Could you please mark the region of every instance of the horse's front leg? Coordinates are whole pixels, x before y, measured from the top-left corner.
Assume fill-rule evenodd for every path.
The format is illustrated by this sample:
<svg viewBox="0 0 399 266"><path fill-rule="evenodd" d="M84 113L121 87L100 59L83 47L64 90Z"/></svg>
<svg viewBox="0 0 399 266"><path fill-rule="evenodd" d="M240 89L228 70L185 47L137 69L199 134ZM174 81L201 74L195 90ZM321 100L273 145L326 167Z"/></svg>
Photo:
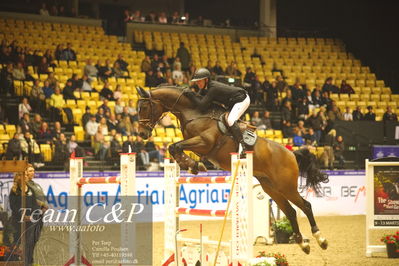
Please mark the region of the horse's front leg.
<svg viewBox="0 0 399 266"><path fill-rule="evenodd" d="M192 138L175 143L169 146L169 151L170 153L182 169L188 169L191 173L196 174L200 171L207 171L207 170L203 163L194 160L187 155L183 152L184 150L196 152L197 151L206 148L206 143L201 136L197 136Z"/></svg>

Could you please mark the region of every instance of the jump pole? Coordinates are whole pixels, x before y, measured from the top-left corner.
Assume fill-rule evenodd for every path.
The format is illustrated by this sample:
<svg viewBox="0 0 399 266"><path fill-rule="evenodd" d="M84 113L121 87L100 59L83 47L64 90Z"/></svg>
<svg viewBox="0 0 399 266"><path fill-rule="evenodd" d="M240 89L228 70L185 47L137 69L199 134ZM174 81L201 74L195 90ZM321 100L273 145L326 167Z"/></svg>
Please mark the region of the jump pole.
<svg viewBox="0 0 399 266"><path fill-rule="evenodd" d="M232 218L232 240L230 243L218 241L211 241L204 238L203 245L224 246L231 246L230 252L233 265L243 264L253 256L253 245L254 241L253 232L253 216L252 205L253 197L252 193L253 181L253 170L252 166L253 154L249 152L246 159L239 159L237 154L233 154L231 162L232 163L233 177L236 174L234 185L236 189L230 192L232 199L231 203L233 207L231 212ZM225 217L227 210L203 210L184 208L178 208L179 204L179 184L192 183L192 184L225 183L234 179L229 177L200 177L180 178L180 170L176 162L171 164L169 160L165 160L164 168L165 172L165 231L164 235L165 239L165 249L164 260L166 265L175 259L176 252L174 235L179 226L179 215L184 214L192 215L215 216ZM187 242L200 244L201 240L183 238L179 238L179 242Z"/></svg>
<svg viewBox="0 0 399 266"><path fill-rule="evenodd" d="M77 210L75 223L74 226L79 226L81 214L80 211L82 191L82 186L86 184L120 184L122 201L126 200L126 196L136 196L136 186L135 182L136 174L136 153L122 153L120 156L120 176L104 177L97 177L83 178L83 157L70 157L70 173L69 206L71 206L71 210ZM71 232L69 237L70 249L70 259L64 266L75 265L91 265L88 262L80 252L81 244L80 233L77 229L75 232ZM135 233L135 226L127 226L127 223L123 223L121 228L122 244L123 247L134 247L134 239L127 237L133 233Z"/></svg>

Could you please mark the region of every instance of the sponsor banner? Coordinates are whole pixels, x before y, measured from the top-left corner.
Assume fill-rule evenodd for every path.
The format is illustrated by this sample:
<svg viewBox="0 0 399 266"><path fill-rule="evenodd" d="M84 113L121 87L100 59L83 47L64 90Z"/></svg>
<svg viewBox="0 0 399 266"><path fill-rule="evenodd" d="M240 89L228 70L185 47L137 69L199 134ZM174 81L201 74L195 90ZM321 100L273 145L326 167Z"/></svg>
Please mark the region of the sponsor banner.
<svg viewBox="0 0 399 266"><path fill-rule="evenodd" d="M373 145L373 159L376 159L386 157L399 157L399 146L395 145Z"/></svg>
<svg viewBox="0 0 399 266"><path fill-rule="evenodd" d="M374 226L380 226L378 227L389 226L399 226L399 166L374 166Z"/></svg>
<svg viewBox="0 0 399 266"><path fill-rule="evenodd" d="M326 215L358 215L366 213L365 204L365 182L364 171L332 171L330 176L329 183L322 184L321 189L321 194L317 195L312 189L303 189L304 180L299 179L299 191L304 198L311 202L315 216ZM230 184L185 184L180 186L180 206L192 208L205 209L222 210L226 208L228 197L230 190ZM136 181L137 194L139 202L146 204L151 203L153 208L154 221L163 221L165 196L164 187L163 172L139 172ZM41 185L52 208L68 208L68 200L69 182L68 173L38 173L35 181ZM120 186L116 184L110 184L90 185L83 185L82 194L84 204L90 205L94 202L101 202L106 201L109 196L120 195ZM2 179L0 203L4 206L8 206L8 194L12 185L12 179ZM201 176L229 175L228 172L219 171L201 174ZM96 172L91 176L110 176L115 175L119 172L108 172L100 173ZM183 215L182 219L205 219L205 217L196 217ZM83 175L88 177L91 173L90 172ZM53 178L49 178L50 174Z"/></svg>

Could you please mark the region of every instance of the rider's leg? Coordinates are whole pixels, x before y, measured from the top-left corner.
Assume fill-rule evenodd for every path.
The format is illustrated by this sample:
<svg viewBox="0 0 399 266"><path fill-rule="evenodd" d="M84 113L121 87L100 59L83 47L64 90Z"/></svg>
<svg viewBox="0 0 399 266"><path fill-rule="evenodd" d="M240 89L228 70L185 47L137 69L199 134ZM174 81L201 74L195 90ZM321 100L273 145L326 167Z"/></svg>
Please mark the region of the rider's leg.
<svg viewBox="0 0 399 266"><path fill-rule="evenodd" d="M236 122L245 112L246 111L250 104L250 98L247 94L247 96L244 100L244 101L236 103L229 114L227 119L227 123L229 127L234 139L237 143L241 144L243 152L245 152L245 145L241 131L237 123Z"/></svg>

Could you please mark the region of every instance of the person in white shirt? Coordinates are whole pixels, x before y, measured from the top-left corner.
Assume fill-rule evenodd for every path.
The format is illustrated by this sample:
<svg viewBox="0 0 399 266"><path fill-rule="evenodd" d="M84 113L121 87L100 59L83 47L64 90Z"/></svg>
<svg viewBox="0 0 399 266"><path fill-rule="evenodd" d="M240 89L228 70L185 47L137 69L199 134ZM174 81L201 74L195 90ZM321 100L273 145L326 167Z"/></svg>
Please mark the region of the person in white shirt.
<svg viewBox="0 0 399 266"><path fill-rule="evenodd" d="M117 99L115 105L115 110L114 108L115 114L119 114L123 113L123 110L124 104L123 104L121 99Z"/></svg>
<svg viewBox="0 0 399 266"><path fill-rule="evenodd" d="M39 15L46 16L50 16L50 15L45 3L44 4L43 2L42 7L39 12L41 14Z"/></svg>
<svg viewBox="0 0 399 266"><path fill-rule="evenodd" d="M349 107L346 107L346 111L343 113L343 117L344 121L353 121L353 116L351 111Z"/></svg>
<svg viewBox="0 0 399 266"><path fill-rule="evenodd" d="M177 84L181 84L183 80L183 76L184 77L182 70L181 72L181 64L175 64L174 67L174 69L172 73L172 77L175 83Z"/></svg>
<svg viewBox="0 0 399 266"><path fill-rule="evenodd" d="M18 107L19 119L21 119L25 113L29 113L28 114L32 111L32 109L28 102L28 98L24 97L22 100L22 104L21 102Z"/></svg>
<svg viewBox="0 0 399 266"><path fill-rule="evenodd" d="M88 76L90 80L97 77L98 71L98 69L92 64L92 60L88 58L87 63L84 68L84 74Z"/></svg>
<svg viewBox="0 0 399 266"><path fill-rule="evenodd" d="M93 136L97 133L99 125L96 121L96 117L94 116L95 115L91 116L89 121L87 122L86 127L86 132L89 137Z"/></svg>

